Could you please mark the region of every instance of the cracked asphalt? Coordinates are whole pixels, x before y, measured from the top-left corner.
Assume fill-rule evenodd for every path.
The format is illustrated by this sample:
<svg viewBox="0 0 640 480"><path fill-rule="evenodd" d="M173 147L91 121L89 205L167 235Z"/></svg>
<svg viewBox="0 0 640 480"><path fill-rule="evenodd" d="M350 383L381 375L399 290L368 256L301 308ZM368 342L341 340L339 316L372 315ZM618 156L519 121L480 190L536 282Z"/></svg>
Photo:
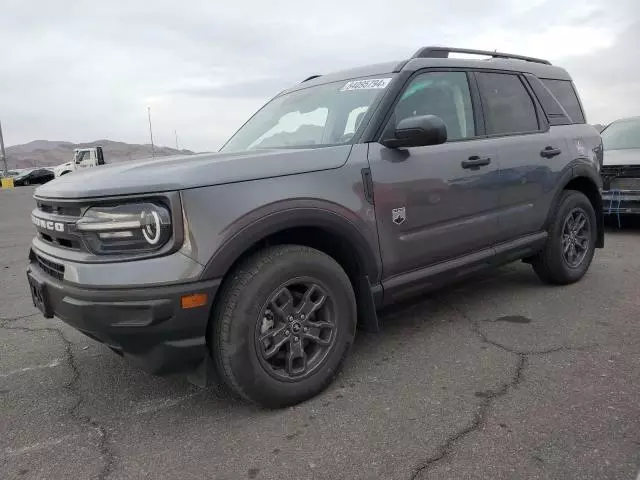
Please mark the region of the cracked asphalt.
<svg viewBox="0 0 640 480"><path fill-rule="evenodd" d="M640 228L609 229L604 250L599 250L587 277L569 288L541 285L529 267L520 262L384 312L381 334L360 333L346 367L327 392L297 407L269 412L224 396L213 389L203 390L190 385L183 377L157 378L138 371L108 349L56 320L44 320L32 306L24 273L32 228L29 222L32 188L26 187L0 193L0 479L122 479L127 478L232 479L637 479L640 461Z"/></svg>

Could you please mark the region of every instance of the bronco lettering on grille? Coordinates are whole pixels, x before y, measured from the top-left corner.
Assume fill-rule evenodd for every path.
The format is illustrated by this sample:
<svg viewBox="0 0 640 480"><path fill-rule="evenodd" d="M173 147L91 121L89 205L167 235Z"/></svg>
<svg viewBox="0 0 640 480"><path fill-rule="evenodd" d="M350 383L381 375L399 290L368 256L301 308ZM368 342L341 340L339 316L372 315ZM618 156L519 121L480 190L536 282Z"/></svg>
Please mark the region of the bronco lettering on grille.
<svg viewBox="0 0 640 480"><path fill-rule="evenodd" d="M65 228L64 223L45 220L32 215L32 222L37 226L44 229L52 231L60 232L64 232Z"/></svg>

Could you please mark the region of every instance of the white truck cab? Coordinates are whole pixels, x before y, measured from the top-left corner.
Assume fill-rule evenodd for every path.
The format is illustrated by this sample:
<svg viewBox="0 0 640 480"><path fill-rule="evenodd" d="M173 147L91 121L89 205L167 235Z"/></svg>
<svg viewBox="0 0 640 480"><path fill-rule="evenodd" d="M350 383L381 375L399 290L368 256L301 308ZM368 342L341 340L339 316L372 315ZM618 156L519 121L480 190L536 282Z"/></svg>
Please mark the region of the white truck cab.
<svg viewBox="0 0 640 480"><path fill-rule="evenodd" d="M74 156L72 161L54 167L55 178L81 169L104 165L104 158L103 151L101 146L95 146L97 147L80 148L74 149Z"/></svg>

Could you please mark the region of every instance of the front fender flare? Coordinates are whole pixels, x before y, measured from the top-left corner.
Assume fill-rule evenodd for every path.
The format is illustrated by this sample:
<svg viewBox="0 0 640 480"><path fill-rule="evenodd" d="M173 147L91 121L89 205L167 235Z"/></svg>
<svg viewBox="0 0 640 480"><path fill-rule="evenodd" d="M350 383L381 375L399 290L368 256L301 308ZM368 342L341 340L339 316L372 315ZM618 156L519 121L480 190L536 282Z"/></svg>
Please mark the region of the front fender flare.
<svg viewBox="0 0 640 480"><path fill-rule="evenodd" d="M299 227L313 227L320 228L346 241L357 253L357 259L363 274L367 276L374 285L379 282L381 267L379 254L376 256L374 247L354 222L339 213L327 209L315 207L291 207L267 214L255 220L243 227L220 246L207 264L202 274L202 279L219 278L223 277L240 257L254 245L269 236L288 229Z"/></svg>

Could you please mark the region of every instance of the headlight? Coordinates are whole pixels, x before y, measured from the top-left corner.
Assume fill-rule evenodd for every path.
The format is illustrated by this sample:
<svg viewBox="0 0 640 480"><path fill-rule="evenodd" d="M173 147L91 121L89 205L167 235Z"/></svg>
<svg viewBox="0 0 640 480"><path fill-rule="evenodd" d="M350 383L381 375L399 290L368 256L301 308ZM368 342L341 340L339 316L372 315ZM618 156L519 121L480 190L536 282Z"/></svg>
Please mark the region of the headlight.
<svg viewBox="0 0 640 480"><path fill-rule="evenodd" d="M169 241L172 235L171 215L168 209L158 204L149 202L147 203L136 203L113 206L102 206L89 208L81 219L76 222L76 229L80 232L91 252L99 254L112 254L152 252L161 248Z"/></svg>

